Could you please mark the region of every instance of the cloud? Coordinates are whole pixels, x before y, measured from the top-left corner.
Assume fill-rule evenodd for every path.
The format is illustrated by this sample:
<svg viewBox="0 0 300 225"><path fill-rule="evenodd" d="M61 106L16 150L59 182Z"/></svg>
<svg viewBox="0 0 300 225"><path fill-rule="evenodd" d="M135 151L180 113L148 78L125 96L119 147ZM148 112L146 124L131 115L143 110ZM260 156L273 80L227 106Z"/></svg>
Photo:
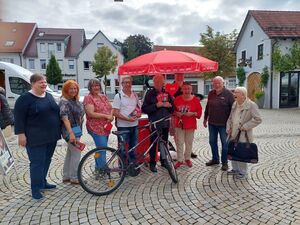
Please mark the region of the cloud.
<svg viewBox="0 0 300 225"><path fill-rule="evenodd" d="M200 33L205 32L207 25L211 26L214 30L223 33L229 33L236 29L240 29L247 13L249 9L286 10L300 9L300 1L292 0L283 1L279 0L268 1L256 0L251 1L229 0L190 0L186 1L178 0L170 0L166 1L156 0L124 0L124 2L115 2L112 0L103 0L99 1L89 0L21 0L0 0L2 15L3 19L7 21L32 22L36 22L39 27L83 28L86 32L87 37L90 38L100 30L109 38L112 40L116 38L121 41L130 35L137 34L142 34L148 37L157 44L188 45L199 45Z"/></svg>

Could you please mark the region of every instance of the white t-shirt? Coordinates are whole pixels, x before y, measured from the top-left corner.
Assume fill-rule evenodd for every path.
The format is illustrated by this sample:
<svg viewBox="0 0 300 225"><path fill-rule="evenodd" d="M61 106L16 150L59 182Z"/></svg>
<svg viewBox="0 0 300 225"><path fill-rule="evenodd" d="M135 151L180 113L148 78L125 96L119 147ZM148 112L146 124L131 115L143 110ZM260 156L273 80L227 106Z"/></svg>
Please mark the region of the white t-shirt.
<svg viewBox="0 0 300 225"><path fill-rule="evenodd" d="M117 94L115 95L112 106L115 109L119 109L121 114L124 116L129 116L135 109L138 103L138 106L141 106L137 96L133 91L130 96L127 96L122 90ZM136 126L138 125L138 121L131 122L127 121L117 118L117 126L120 127L131 127Z"/></svg>

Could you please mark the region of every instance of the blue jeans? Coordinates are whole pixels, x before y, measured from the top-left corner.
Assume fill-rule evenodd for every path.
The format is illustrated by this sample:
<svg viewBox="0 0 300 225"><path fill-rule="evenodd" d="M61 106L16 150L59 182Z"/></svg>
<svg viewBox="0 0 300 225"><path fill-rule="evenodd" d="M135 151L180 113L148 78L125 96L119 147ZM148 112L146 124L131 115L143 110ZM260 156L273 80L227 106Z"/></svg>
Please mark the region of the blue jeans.
<svg viewBox="0 0 300 225"><path fill-rule="evenodd" d="M31 187L32 193L36 193L46 185L47 181L46 182L46 177L48 172L52 157L53 156L56 145L56 141L51 143L35 146L34 147L26 146L26 148L27 152L30 163L30 171Z"/></svg>
<svg viewBox="0 0 300 225"><path fill-rule="evenodd" d="M218 141L218 133L219 133L222 145L222 150L221 159L222 163L227 163L227 157L228 147L226 139L227 137L226 130L226 126L218 126L210 124L209 125L209 143L211 147L212 153L212 160L217 161L219 161Z"/></svg>
<svg viewBox="0 0 300 225"><path fill-rule="evenodd" d="M125 146L127 143L128 145L128 150L136 146L138 137L138 131L137 126L133 126L135 127L117 127L118 131L130 131L130 133L123 134L122 136L125 142L125 145L120 148L121 152L121 157L127 162L129 161L129 163L134 162L136 159L136 151L135 149L128 153L128 161L127 160L127 156Z"/></svg>
<svg viewBox="0 0 300 225"><path fill-rule="evenodd" d="M107 147L108 140L108 136L100 135L96 134L93 132L88 130L88 132L92 137L95 143L96 147ZM106 162L106 152L104 151L100 151L98 152L100 156L99 157L95 159L96 167L98 169L103 168L105 166Z"/></svg>

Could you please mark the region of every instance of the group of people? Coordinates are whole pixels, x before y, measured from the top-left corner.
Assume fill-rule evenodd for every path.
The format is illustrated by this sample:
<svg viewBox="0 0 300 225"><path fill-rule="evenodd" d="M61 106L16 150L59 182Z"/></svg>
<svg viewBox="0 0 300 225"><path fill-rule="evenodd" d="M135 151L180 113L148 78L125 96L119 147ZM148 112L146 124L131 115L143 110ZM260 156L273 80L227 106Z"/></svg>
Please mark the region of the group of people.
<svg viewBox="0 0 300 225"><path fill-rule="evenodd" d="M15 105L14 115L15 119L15 132L18 136L18 144L26 148L30 164L30 174L32 198L38 200L43 198L43 190L56 188L55 184L49 183L46 178L57 142L62 136L68 144L63 169L62 183L78 184L77 171L80 160L81 153L75 145L81 139L84 114L86 115L86 128L88 133L94 140L96 147L107 147L108 139L114 118L116 119L116 126L119 131L125 130L130 131L122 134L129 150L137 144L138 136L138 121L141 116L142 112L148 115L149 121L155 121L168 116L174 118L175 134L174 138L177 148L177 161L175 165L176 169L184 165L192 167L191 157L195 130L197 129L197 120L201 117L202 109L199 99L192 94L192 87L190 83L183 82L177 95L173 96L164 90L165 78L161 75L154 75L153 80L154 87L146 93L142 105L137 96L132 90L132 77L126 76L121 78L122 89L115 95L112 105L106 96L102 93L100 81L96 79L91 79L88 84L89 93L84 99L83 103L79 102L79 86L73 79L65 82L62 89L62 96L58 105L50 93L46 92L47 83L44 74L33 74L30 79L32 89L18 98ZM209 128L209 143L211 147L213 158L205 165L210 166L220 164L219 160L217 136L220 135L222 146L222 170L228 170L227 157L227 145L228 137L234 138L239 130L247 131L250 140L252 141L252 128L259 124L261 120L256 104L247 98L247 90L242 87L236 88L234 95L223 86L223 78L217 76L213 81L213 89L209 94L204 116L204 126ZM247 165L239 162L232 162L232 169L230 173L244 178L247 174ZM161 133L164 140L168 142L170 121L161 121L156 127ZM151 172L157 172L156 161L156 145L150 149L150 168ZM126 163L136 161L136 154L134 150L127 154L125 149L121 149L121 154ZM106 154L100 154L99 158L95 159L96 168L105 165ZM150 138L152 142L156 139L155 135ZM160 163L164 167L164 161Z"/></svg>

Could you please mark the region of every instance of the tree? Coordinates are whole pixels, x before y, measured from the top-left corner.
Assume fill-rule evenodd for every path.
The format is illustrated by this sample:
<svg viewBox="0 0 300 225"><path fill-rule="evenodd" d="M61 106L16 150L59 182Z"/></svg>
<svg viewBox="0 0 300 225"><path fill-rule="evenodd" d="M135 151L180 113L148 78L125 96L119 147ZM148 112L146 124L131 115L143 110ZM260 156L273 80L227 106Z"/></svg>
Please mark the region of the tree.
<svg viewBox="0 0 300 225"><path fill-rule="evenodd" d="M236 29L229 34L222 34L219 32L214 32L213 28L207 25L207 29L206 33L201 33L200 36L201 36L200 43L204 46L200 48L200 54L205 57L218 62L219 64L219 68L217 72L205 73L206 78L211 78L215 76L220 76L225 77L236 74L235 73L236 68L235 63L236 62L235 57L233 50L234 44L236 40L237 36Z"/></svg>
<svg viewBox="0 0 300 225"><path fill-rule="evenodd" d="M149 38L143 35L139 34L135 35L131 35L124 40L122 48L122 52L125 58L125 60L126 62L138 56L148 53L152 51L153 43Z"/></svg>
<svg viewBox="0 0 300 225"><path fill-rule="evenodd" d="M97 78L101 78L104 77L105 92L106 94L107 77L110 73L114 73L117 66L117 56L115 55L113 55L112 51L106 46L102 46L104 47L98 48L98 49L94 56L95 61L91 62L92 68L95 73Z"/></svg>
<svg viewBox="0 0 300 225"><path fill-rule="evenodd" d="M144 54L149 53L152 51L153 43L149 38L143 35L139 34L135 35L131 35L125 39L123 43L122 44L122 52L125 58L125 62ZM143 85L145 77L143 76L134 76L133 79L133 84L139 85Z"/></svg>
<svg viewBox="0 0 300 225"><path fill-rule="evenodd" d="M62 75L61 70L57 61L54 55L51 55L51 57L46 69L46 78L48 83L52 85L56 85L61 82L62 82Z"/></svg>

